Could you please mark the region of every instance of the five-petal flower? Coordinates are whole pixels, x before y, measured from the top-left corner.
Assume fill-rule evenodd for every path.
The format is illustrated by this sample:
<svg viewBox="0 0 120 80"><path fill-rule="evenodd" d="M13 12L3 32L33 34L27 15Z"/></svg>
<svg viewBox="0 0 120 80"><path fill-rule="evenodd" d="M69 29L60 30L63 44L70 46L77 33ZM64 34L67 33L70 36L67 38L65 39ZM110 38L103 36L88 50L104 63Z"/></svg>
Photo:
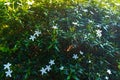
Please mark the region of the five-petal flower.
<svg viewBox="0 0 120 80"><path fill-rule="evenodd" d="M36 35L37 37L42 33L39 31L35 31L34 35Z"/></svg>
<svg viewBox="0 0 120 80"><path fill-rule="evenodd" d="M31 35L29 39L33 41L34 41L36 37L33 35Z"/></svg>
<svg viewBox="0 0 120 80"><path fill-rule="evenodd" d="M9 71L11 64L9 62L6 64L4 64L4 69L8 69Z"/></svg>
<svg viewBox="0 0 120 80"><path fill-rule="evenodd" d="M50 65L54 65L55 64L54 60L50 60L49 63Z"/></svg>
<svg viewBox="0 0 120 80"><path fill-rule="evenodd" d="M77 54L73 54L73 57L72 58L76 60L77 58L78 60L78 55Z"/></svg>
<svg viewBox="0 0 120 80"><path fill-rule="evenodd" d="M51 70L51 66L50 65L46 65L46 68L45 69L49 72Z"/></svg>
<svg viewBox="0 0 120 80"><path fill-rule="evenodd" d="M43 75L47 73L45 68L42 67L42 69L40 71L42 75Z"/></svg>
<svg viewBox="0 0 120 80"><path fill-rule="evenodd" d="M11 77L12 70L11 72L10 68L9 70L4 73L6 73L6 77Z"/></svg>

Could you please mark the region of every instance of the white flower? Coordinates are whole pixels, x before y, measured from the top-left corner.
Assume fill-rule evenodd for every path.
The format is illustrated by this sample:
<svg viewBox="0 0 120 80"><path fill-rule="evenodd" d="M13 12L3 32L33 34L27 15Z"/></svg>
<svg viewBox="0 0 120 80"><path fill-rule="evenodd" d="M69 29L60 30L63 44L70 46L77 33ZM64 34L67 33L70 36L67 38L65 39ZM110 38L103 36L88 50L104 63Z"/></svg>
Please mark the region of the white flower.
<svg viewBox="0 0 120 80"><path fill-rule="evenodd" d="M46 68L45 69L49 72L51 69L50 65L46 65Z"/></svg>
<svg viewBox="0 0 120 80"><path fill-rule="evenodd" d="M106 76L105 79L108 80L109 78L110 77Z"/></svg>
<svg viewBox="0 0 120 80"><path fill-rule="evenodd" d="M35 2L33 1L27 1L28 6L29 5L31 5Z"/></svg>
<svg viewBox="0 0 120 80"><path fill-rule="evenodd" d="M6 77L11 77L11 75L12 71L8 69L9 70L4 73L6 73Z"/></svg>
<svg viewBox="0 0 120 80"><path fill-rule="evenodd" d="M47 72L45 71L47 70L42 67L42 69L40 71L42 75L46 74Z"/></svg>
<svg viewBox="0 0 120 80"><path fill-rule="evenodd" d="M110 69L107 69L107 73L110 74L112 74Z"/></svg>
<svg viewBox="0 0 120 80"><path fill-rule="evenodd" d="M82 56L84 54L81 50L80 53Z"/></svg>
<svg viewBox="0 0 120 80"><path fill-rule="evenodd" d="M29 39L33 41L34 41L36 37L33 35L31 35Z"/></svg>
<svg viewBox="0 0 120 80"><path fill-rule="evenodd" d="M10 2L7 2L3 4L9 6L11 3Z"/></svg>
<svg viewBox="0 0 120 80"><path fill-rule="evenodd" d="M58 69L63 70L64 68L64 66L62 66Z"/></svg>
<svg viewBox="0 0 120 80"><path fill-rule="evenodd" d="M54 65L54 63L55 65L54 60L50 60L49 63L50 65Z"/></svg>
<svg viewBox="0 0 120 80"><path fill-rule="evenodd" d="M77 54L73 54L73 57L72 58L76 60L77 58L78 60L78 55Z"/></svg>
<svg viewBox="0 0 120 80"><path fill-rule="evenodd" d="M91 60L89 60L88 63L91 63Z"/></svg>
<svg viewBox="0 0 120 80"><path fill-rule="evenodd" d="M38 36L42 33L40 31L35 31L34 35Z"/></svg>
<svg viewBox="0 0 120 80"><path fill-rule="evenodd" d="M58 29L58 27L56 26L51 27L54 29Z"/></svg>
<svg viewBox="0 0 120 80"><path fill-rule="evenodd" d="M96 30L97 37L99 37L99 39L102 35L102 30L98 30L100 29Z"/></svg>
<svg viewBox="0 0 120 80"><path fill-rule="evenodd" d="M4 69L8 69L9 71L11 64L9 62L6 64L4 64Z"/></svg>

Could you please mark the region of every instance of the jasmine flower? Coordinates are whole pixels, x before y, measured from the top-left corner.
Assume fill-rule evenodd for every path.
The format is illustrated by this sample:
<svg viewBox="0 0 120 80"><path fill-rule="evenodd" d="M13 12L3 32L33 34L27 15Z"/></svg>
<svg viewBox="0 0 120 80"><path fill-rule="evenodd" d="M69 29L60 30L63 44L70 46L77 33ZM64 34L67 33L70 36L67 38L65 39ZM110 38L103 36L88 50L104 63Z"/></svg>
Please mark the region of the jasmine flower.
<svg viewBox="0 0 120 80"><path fill-rule="evenodd" d="M108 80L109 78L110 77L106 76L105 79Z"/></svg>
<svg viewBox="0 0 120 80"><path fill-rule="evenodd" d="M4 69L8 69L9 71L11 64L9 62L6 64L4 64Z"/></svg>
<svg viewBox="0 0 120 80"><path fill-rule="evenodd" d="M73 54L73 57L72 58L76 60L77 58L78 60L78 55L77 54Z"/></svg>
<svg viewBox="0 0 120 80"><path fill-rule="evenodd" d="M54 29L58 29L58 27L56 26L51 27Z"/></svg>
<svg viewBox="0 0 120 80"><path fill-rule="evenodd" d="M45 71L47 70L42 67L42 69L40 71L42 75L46 74L47 72Z"/></svg>
<svg viewBox="0 0 120 80"><path fill-rule="evenodd" d="M88 63L91 63L91 60L89 60Z"/></svg>
<svg viewBox="0 0 120 80"><path fill-rule="evenodd" d="M33 1L28 1L27 4L29 5L31 5L35 2Z"/></svg>
<svg viewBox="0 0 120 80"><path fill-rule="evenodd" d="M33 41L34 41L36 37L33 35L31 35L29 39Z"/></svg>
<svg viewBox="0 0 120 80"><path fill-rule="evenodd" d="M51 69L50 65L46 65L46 68L45 69L49 72Z"/></svg>
<svg viewBox="0 0 120 80"><path fill-rule="evenodd" d="M102 30L98 30L100 29L96 30L97 37L99 37L99 39L102 35Z"/></svg>
<svg viewBox="0 0 120 80"><path fill-rule="evenodd" d="M54 60L50 60L49 63L50 65L54 65L54 63L55 65Z"/></svg>
<svg viewBox="0 0 120 80"><path fill-rule="evenodd" d="M107 69L107 73L110 74L112 74L110 69Z"/></svg>
<svg viewBox="0 0 120 80"><path fill-rule="evenodd" d="M34 35L38 36L42 33L40 31L35 31Z"/></svg>
<svg viewBox="0 0 120 80"><path fill-rule="evenodd" d="M6 73L6 77L11 77L11 74L12 72L13 71L9 70L4 73Z"/></svg>

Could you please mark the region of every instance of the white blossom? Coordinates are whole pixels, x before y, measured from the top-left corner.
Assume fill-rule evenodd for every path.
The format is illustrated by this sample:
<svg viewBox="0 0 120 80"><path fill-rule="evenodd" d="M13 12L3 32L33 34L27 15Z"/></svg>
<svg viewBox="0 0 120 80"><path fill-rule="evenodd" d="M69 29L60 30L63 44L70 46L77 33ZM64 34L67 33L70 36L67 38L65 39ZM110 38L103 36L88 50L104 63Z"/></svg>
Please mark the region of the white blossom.
<svg viewBox="0 0 120 80"><path fill-rule="evenodd" d="M50 65L46 65L46 68L45 69L49 72L51 70L51 66Z"/></svg>
<svg viewBox="0 0 120 80"><path fill-rule="evenodd" d="M38 36L42 33L40 31L35 31L34 35Z"/></svg>
<svg viewBox="0 0 120 80"><path fill-rule="evenodd" d="M72 58L76 60L77 58L78 60L78 55L77 54L73 54L73 57Z"/></svg>
<svg viewBox="0 0 120 80"><path fill-rule="evenodd" d="M9 62L6 64L4 64L4 69L8 69L9 71L11 64Z"/></svg>
<svg viewBox="0 0 120 80"><path fill-rule="evenodd" d="M112 74L110 69L107 69L107 73L110 74Z"/></svg>
<svg viewBox="0 0 120 80"><path fill-rule="evenodd" d="M58 29L58 27L56 26L51 27L54 29Z"/></svg>
<svg viewBox="0 0 120 80"><path fill-rule="evenodd" d="M10 2L7 2L3 4L9 6L11 3Z"/></svg>
<svg viewBox="0 0 120 80"><path fill-rule="evenodd" d="M64 68L64 66L62 66L58 69L63 70Z"/></svg>
<svg viewBox="0 0 120 80"><path fill-rule="evenodd" d="M105 79L108 80L109 78L110 77L106 76Z"/></svg>
<svg viewBox="0 0 120 80"><path fill-rule="evenodd" d="M35 2L33 1L27 1L28 6L29 5L31 5Z"/></svg>
<svg viewBox="0 0 120 80"><path fill-rule="evenodd" d="M98 30L100 29L96 30L97 37L99 37L99 39L102 35L102 30Z"/></svg>
<svg viewBox="0 0 120 80"><path fill-rule="evenodd" d="M31 35L29 39L33 41L34 41L36 37L33 35Z"/></svg>
<svg viewBox="0 0 120 80"><path fill-rule="evenodd" d="M50 60L49 63L50 65L54 65L55 64L54 60Z"/></svg>
<svg viewBox="0 0 120 80"><path fill-rule="evenodd" d="M45 68L42 67L42 69L40 71L42 75L43 75L47 73Z"/></svg>
<svg viewBox="0 0 120 80"><path fill-rule="evenodd" d="M91 63L91 60L89 60L88 63Z"/></svg>
<svg viewBox="0 0 120 80"><path fill-rule="evenodd" d="M12 72L9 68L8 71L4 72L6 73L6 77L11 77L11 74Z"/></svg>

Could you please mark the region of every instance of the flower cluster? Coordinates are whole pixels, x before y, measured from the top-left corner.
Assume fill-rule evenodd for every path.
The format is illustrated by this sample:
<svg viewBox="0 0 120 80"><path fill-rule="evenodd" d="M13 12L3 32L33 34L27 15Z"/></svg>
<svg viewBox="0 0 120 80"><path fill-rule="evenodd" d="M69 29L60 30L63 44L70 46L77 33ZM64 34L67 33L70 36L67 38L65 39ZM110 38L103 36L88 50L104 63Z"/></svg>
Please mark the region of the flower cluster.
<svg viewBox="0 0 120 80"><path fill-rule="evenodd" d="M108 70L106 71L109 75L112 74L111 70L110 69L106 69ZM109 77L107 76L104 78L107 80L109 80Z"/></svg>
<svg viewBox="0 0 120 80"><path fill-rule="evenodd" d="M47 73L48 70L48 72L52 69L51 66L55 64L54 60L50 60L49 63L49 65L46 65L45 69L43 66L41 70L40 69L41 75L43 75Z"/></svg>
<svg viewBox="0 0 120 80"><path fill-rule="evenodd" d="M29 5L31 5L35 2L33 1L27 1L28 6Z"/></svg>
<svg viewBox="0 0 120 80"><path fill-rule="evenodd" d="M36 39L37 36L38 38L41 33L40 31L35 31L34 35L31 35L29 39L33 41Z"/></svg>
<svg viewBox="0 0 120 80"><path fill-rule="evenodd" d="M79 54L73 54L72 58L76 60L77 59L79 58L78 55ZM82 55L85 54L81 51L78 52Z"/></svg>
<svg viewBox="0 0 120 80"><path fill-rule="evenodd" d="M58 27L56 26L51 27L54 29L58 29Z"/></svg>
<svg viewBox="0 0 120 80"><path fill-rule="evenodd" d="M96 30L96 34L98 38L99 36L99 39L102 35L102 30L98 30L100 29Z"/></svg>
<svg viewBox="0 0 120 80"><path fill-rule="evenodd" d="M4 64L4 69L6 69L8 70L4 73L6 73L6 77L13 77L11 76L12 70L10 68L11 64L9 62L6 64Z"/></svg>

